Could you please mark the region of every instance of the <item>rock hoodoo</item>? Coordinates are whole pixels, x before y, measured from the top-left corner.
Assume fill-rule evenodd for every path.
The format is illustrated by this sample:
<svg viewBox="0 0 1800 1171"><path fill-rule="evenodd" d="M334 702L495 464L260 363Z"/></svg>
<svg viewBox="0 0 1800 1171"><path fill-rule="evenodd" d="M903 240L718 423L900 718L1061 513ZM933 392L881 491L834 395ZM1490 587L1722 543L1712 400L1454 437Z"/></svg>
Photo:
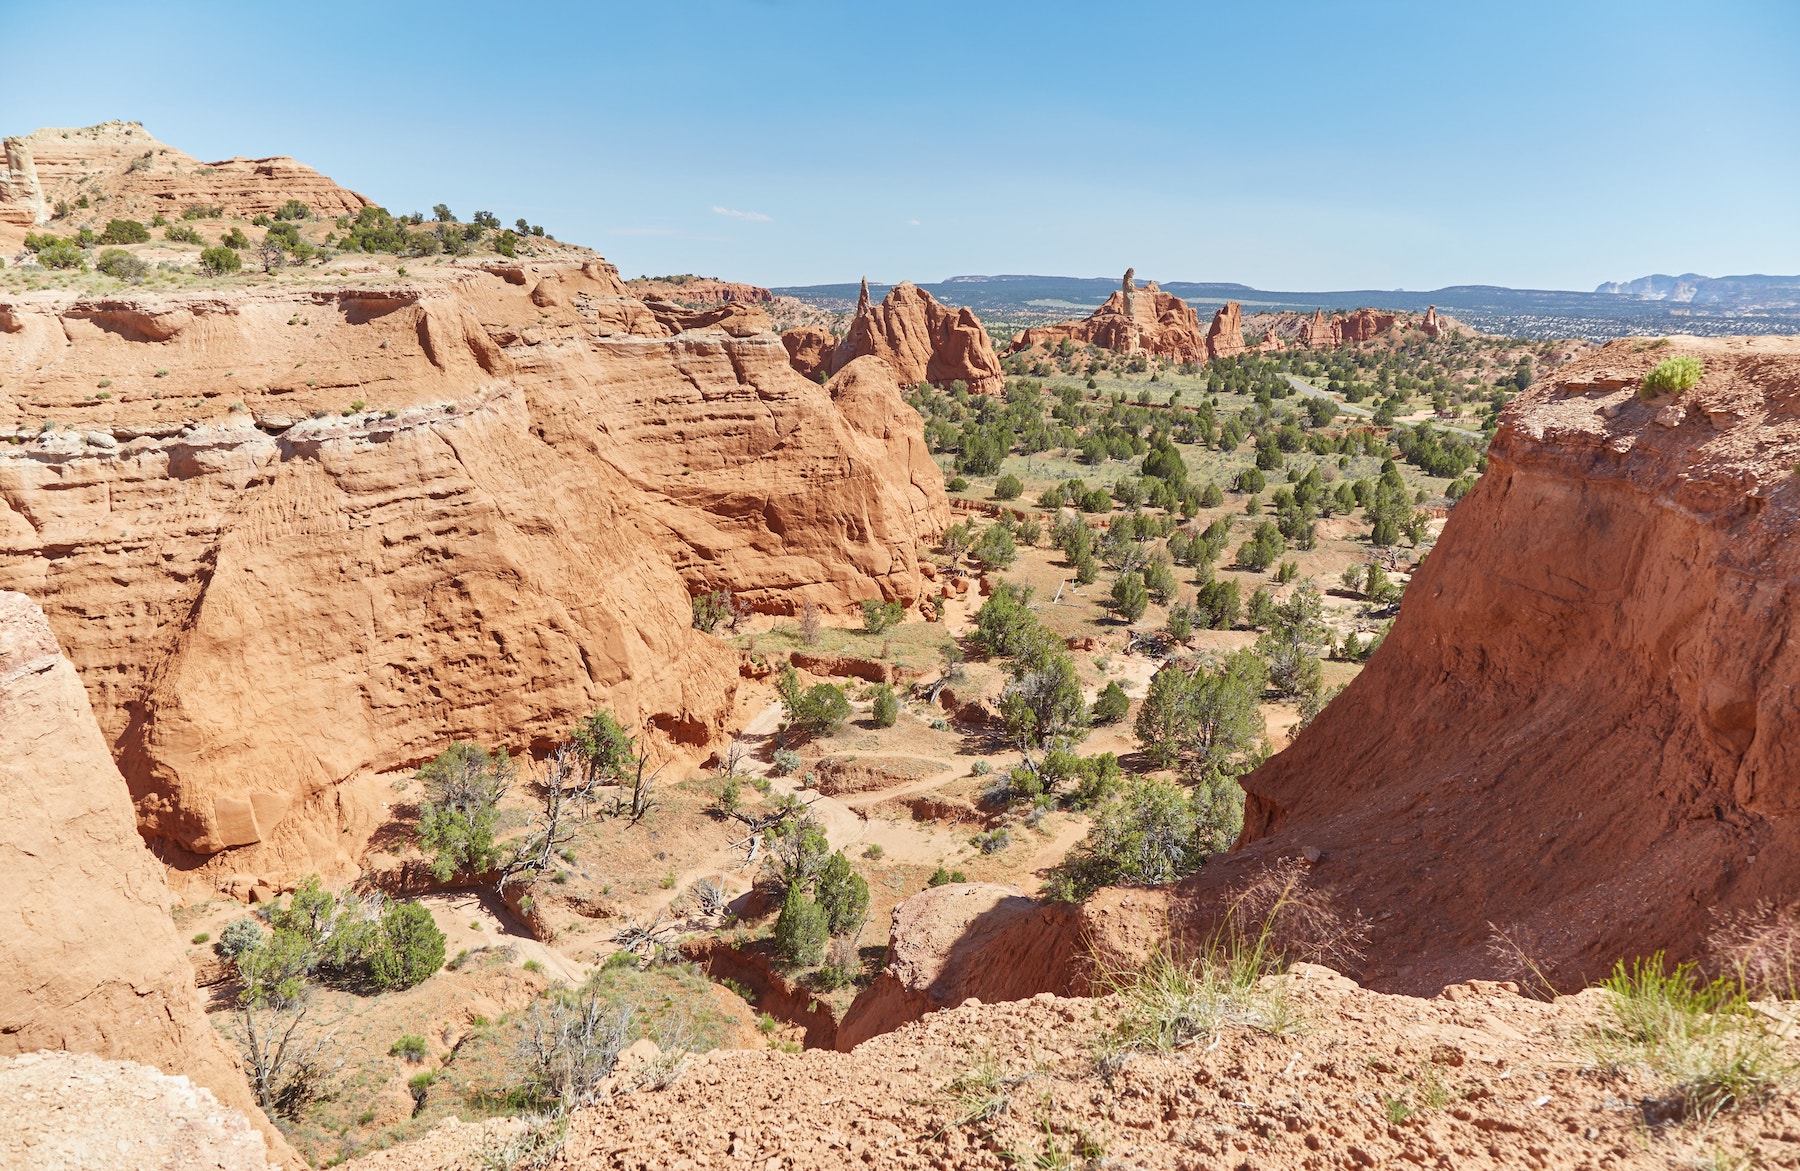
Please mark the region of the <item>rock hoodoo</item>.
<svg viewBox="0 0 1800 1171"><path fill-rule="evenodd" d="M345 876L380 815L380 794L362 779L429 758L456 736L519 748L561 735L575 718L604 703L671 752L699 754L724 725L737 679L736 653L691 628L690 595L725 588L759 611L790 612L807 600L840 612L876 595L910 604L920 593L920 546L950 522L940 476L892 374L864 368L836 395L795 373L777 336L755 330L761 311L743 302L697 311L627 297L608 263L445 266L400 282L90 297L29 292L0 306L0 583L39 600L82 677L136 803L140 826L181 875L215 885L243 873L276 883L307 872Z"/></svg>
<svg viewBox="0 0 1800 1171"><path fill-rule="evenodd" d="M72 205L81 197L108 199L107 216L131 216L147 222L156 213L177 221L190 205L217 206L229 215L248 216L271 213L296 198L317 216L353 214L373 202L286 156L253 159L235 158L205 163L153 138L140 123L115 121L78 129L44 129L4 140L5 169L0 171L0 223L27 226L48 222L59 200Z"/></svg>
<svg viewBox="0 0 1800 1171"><path fill-rule="evenodd" d="M1245 352L1246 346L1242 331L1242 315L1240 302L1230 302L1216 311L1206 337L1206 351L1209 359L1233 357Z"/></svg>
<svg viewBox="0 0 1800 1171"><path fill-rule="evenodd" d="M1086 320L1027 329L1017 336L1010 347L1011 352L1054 346L1066 338L1078 344L1091 344L1123 354L1143 352L1181 362L1206 360L1210 354L1208 334L1201 327L1195 311L1182 299L1162 291L1154 281L1137 289L1133 270L1127 270L1120 287ZM1220 330L1216 344L1227 349L1232 345L1229 322L1215 317L1214 327ZM1236 335L1236 352L1242 352L1241 327Z"/></svg>
<svg viewBox="0 0 1800 1171"><path fill-rule="evenodd" d="M169 917L164 872L137 835L130 795L108 752L73 664L63 655L40 609L22 594L0 591L0 935L10 943L0 950L0 1059L48 1048L125 1059L189 1077L261 1124L282 1152L287 1148L256 1108L238 1066L203 1015L191 970Z"/></svg>
<svg viewBox="0 0 1800 1171"><path fill-rule="evenodd" d="M1619 340L1569 364L1508 407L1477 488L1454 510L1439 542L1409 587L1399 619L1366 670L1286 749L1246 778L1247 820L1239 846L1184 882L1152 890L1105 890L1081 906L1022 907L1003 898L916 896L897 911L891 965L846 1017L840 1036L852 1041L963 997L1012 1000L1036 991L1085 992L1085 975L1057 956L1134 953L1164 934L1198 939L1234 891L1280 859L1308 859L1311 884L1369 918L1370 938L1358 979L1381 990L1428 994L1454 981L1520 976L1502 932L1562 989L1580 988L1622 959L1662 950L1679 959L1701 956L1719 913L1800 899L1800 751L1788 733L1800 720L1800 655L1790 635L1800 580L1800 342L1790 338L1676 339L1666 348ZM1707 373L1688 393L1646 402L1636 393L1646 371L1671 353L1699 356ZM997 939L1001 965L962 939Z"/></svg>
<svg viewBox="0 0 1800 1171"><path fill-rule="evenodd" d="M1004 388L1004 374L984 326L969 307L950 309L908 281L894 286L879 304L872 303L866 279L862 284L857 310L842 341L837 342L826 365L816 360L830 336L816 327L790 331L783 338L797 370L810 377L842 370L860 357L879 357L893 370L903 384L965 382L972 393L997 394Z"/></svg>

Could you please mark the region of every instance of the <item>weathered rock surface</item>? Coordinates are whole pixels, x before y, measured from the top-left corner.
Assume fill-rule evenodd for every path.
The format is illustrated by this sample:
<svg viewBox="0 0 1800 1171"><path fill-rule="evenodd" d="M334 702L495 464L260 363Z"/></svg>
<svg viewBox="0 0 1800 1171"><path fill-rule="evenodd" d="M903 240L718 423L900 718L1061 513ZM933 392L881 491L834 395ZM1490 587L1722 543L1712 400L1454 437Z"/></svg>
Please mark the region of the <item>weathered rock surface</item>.
<svg viewBox="0 0 1800 1171"><path fill-rule="evenodd" d="M832 360L838 341L829 330L818 327L802 327L784 331L781 336L792 366L805 377L815 380L830 373Z"/></svg>
<svg viewBox="0 0 1800 1171"><path fill-rule="evenodd" d="M839 612L877 595L910 604L919 596L922 543L949 523L940 475L891 371L871 358L822 388L795 373L777 336L750 330L761 310L736 302L711 310L651 306L625 295L610 264L436 268L397 286L239 290L93 299L30 293L0 305L0 583L38 599L82 676L138 807L140 825L169 863L214 886L242 873L275 883L308 872L345 876L382 811L358 779L430 758L454 736L519 747L560 736L574 718L604 703L635 725L653 724L661 751L701 754L729 716L737 656L691 628L690 594L728 588L757 610L792 613L806 600ZM42 419L81 420L78 430L39 431Z"/></svg>
<svg viewBox="0 0 1800 1171"><path fill-rule="evenodd" d="M624 282L625 292L643 300L662 299L693 305L707 305L725 302L773 303L775 297L769 289L742 283L690 276L681 278L639 278Z"/></svg>
<svg viewBox="0 0 1800 1171"><path fill-rule="evenodd" d="M952 309L937 302L930 294L905 281L893 287L880 304L872 304L865 279L855 314L843 339L836 344L827 369L834 374L862 357L876 357L887 363L903 384L965 382L972 393L997 395L1004 387L1004 376L992 343L977 316L967 307ZM791 341L783 337L797 369L811 377L819 372L810 355L824 342L810 330L802 331Z"/></svg>
<svg viewBox="0 0 1800 1171"><path fill-rule="evenodd" d="M1208 359L1213 359L1238 356L1245 351L1246 346L1242 331L1241 303L1233 301L1228 303L1216 311L1205 340Z"/></svg>
<svg viewBox="0 0 1800 1171"><path fill-rule="evenodd" d="M103 225L107 218L128 217L147 222L156 213L178 221L184 209L193 204L222 207L227 215L244 216L271 213L293 198L304 202L316 216L353 214L372 202L289 157L239 158L204 163L152 137L140 123L115 121L84 128L48 128L4 140L6 169L0 172L0 223L28 226L47 222L59 198L73 204L79 196L105 196L107 201L77 215Z"/></svg>
<svg viewBox="0 0 1800 1171"><path fill-rule="evenodd" d="M229 1171L265 1171L269 1166L264 1138L241 1111L221 1104L213 1093L182 1076L170 1076L139 1063L101 1059L90 1054L41 1051L0 1060L0 1166L37 1171L190 1171L201 1168Z"/></svg>
<svg viewBox="0 0 1800 1171"><path fill-rule="evenodd" d="M136 832L129 792L109 754L72 663L62 655L41 610L22 594L0 591L0 936L9 942L0 951L0 1058L47 1048L121 1058L192 1078L228 1105L250 1112L266 1128L239 1069L202 1012L191 969L168 914L168 893L161 868ZM99 1065L23 1058L0 1070L0 1086L18 1088L41 1076L82 1080ZM34 1130L16 1131L4 1118L16 1095L0 1087L0 1153L8 1140L36 1142ZM44 1161L19 1166L54 1165L55 1144L41 1148ZM120 1166L164 1166L149 1160ZM271 1128L279 1154L287 1149ZM254 1138L260 1166L262 1139Z"/></svg>
<svg viewBox="0 0 1800 1171"><path fill-rule="evenodd" d="M1144 352L1179 362L1204 361L1209 357L1209 339L1193 309L1182 299L1162 291L1154 281L1137 288L1133 270L1127 270L1120 287L1086 320L1028 329L1017 335L1010 348L1011 352L1053 347L1066 338L1080 344L1091 344L1123 354ZM1217 317L1213 325L1221 330L1218 344L1229 347L1232 343ZM1242 351L1241 331L1236 338L1237 353Z"/></svg>

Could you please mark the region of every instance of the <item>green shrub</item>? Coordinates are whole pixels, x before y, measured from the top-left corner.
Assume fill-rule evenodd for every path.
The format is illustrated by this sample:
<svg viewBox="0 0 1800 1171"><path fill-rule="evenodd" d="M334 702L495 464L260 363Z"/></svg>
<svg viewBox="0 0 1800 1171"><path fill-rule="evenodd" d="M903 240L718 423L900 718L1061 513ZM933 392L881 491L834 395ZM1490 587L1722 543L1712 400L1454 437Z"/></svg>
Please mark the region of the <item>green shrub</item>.
<svg viewBox="0 0 1800 1171"><path fill-rule="evenodd" d="M99 237L99 243L117 245L143 243L149 241L151 235L145 225L138 221L126 219L111 219Z"/></svg>
<svg viewBox="0 0 1800 1171"><path fill-rule="evenodd" d="M147 262L120 248L107 248L101 252L94 267L103 274L134 283L141 282L150 270Z"/></svg>
<svg viewBox="0 0 1800 1171"><path fill-rule="evenodd" d="M225 960L236 962L240 956L261 946L266 934L262 927L252 918L234 920L221 931L220 938L213 950Z"/></svg>
<svg viewBox="0 0 1800 1171"><path fill-rule="evenodd" d="M303 221L311 218L311 212L309 206L300 200L291 198L273 213L274 219Z"/></svg>
<svg viewBox="0 0 1800 1171"><path fill-rule="evenodd" d="M868 916L869 890L866 880L854 871L844 854L840 851L829 858L821 870L817 882L818 905L823 909L828 933L835 937L850 935L860 928Z"/></svg>
<svg viewBox="0 0 1800 1171"><path fill-rule="evenodd" d="M494 838L499 821L498 802L505 795L517 773L514 764L503 749L491 755L476 744L458 741L418 770L416 777L425 785L426 797L421 803L417 833L421 848L433 858L431 869L439 879L446 882L458 874L478 875L492 868L499 857Z"/></svg>
<svg viewBox="0 0 1800 1171"><path fill-rule="evenodd" d="M192 937L191 943L195 945L200 945L208 942L211 938L210 933L206 932L201 932Z"/></svg>
<svg viewBox="0 0 1800 1171"><path fill-rule="evenodd" d="M986 570L1004 569L1016 559L1017 549L1013 534L1006 526L995 524L985 529L971 551L971 556Z"/></svg>
<svg viewBox="0 0 1800 1171"><path fill-rule="evenodd" d="M996 500L1008 501L1017 499L1021 496L1023 489L1022 481L1015 475L1008 473L999 477L995 483L993 495Z"/></svg>
<svg viewBox="0 0 1800 1171"><path fill-rule="evenodd" d="M872 634L880 634L901 622L905 615L905 607L897 601L883 601L879 599L867 599L862 604L862 609L865 632Z"/></svg>
<svg viewBox="0 0 1800 1171"><path fill-rule="evenodd" d="M884 856L885 852L884 848L878 843L871 843L863 850L863 856L867 859L873 861L878 860Z"/></svg>
<svg viewBox="0 0 1800 1171"><path fill-rule="evenodd" d="M183 209L182 220L215 219L222 217L224 213L223 207L219 205L206 205L197 203L188 205Z"/></svg>
<svg viewBox="0 0 1800 1171"><path fill-rule="evenodd" d="M1129 710L1129 700L1119 681L1110 681L1097 694L1092 707L1092 717L1096 723L1113 723L1123 718Z"/></svg>
<svg viewBox="0 0 1800 1171"><path fill-rule="evenodd" d="M249 249L251 245L249 238L242 232L240 228L234 225L228 231L221 239L221 245L240 251Z"/></svg>
<svg viewBox="0 0 1800 1171"><path fill-rule="evenodd" d="M1643 398L1653 398L1666 393L1679 393L1691 389L1697 384L1703 373L1703 366L1699 358L1689 355L1682 355L1666 359L1656 365L1644 378L1640 392Z"/></svg>
<svg viewBox="0 0 1800 1171"><path fill-rule="evenodd" d="M1149 593L1141 576L1133 572L1121 574L1115 581L1111 593L1113 607L1116 613L1128 623L1136 622L1145 614L1149 601Z"/></svg>
<svg viewBox="0 0 1800 1171"><path fill-rule="evenodd" d="M428 1045L424 1037L418 1034L407 1033L398 1038L390 1047L389 1055L401 1057L410 1062L417 1063L423 1061L429 1054Z"/></svg>
<svg viewBox="0 0 1800 1171"><path fill-rule="evenodd" d="M940 865L929 878L927 885L931 888L953 883L967 883L967 876L961 870L951 871Z"/></svg>
<svg viewBox="0 0 1800 1171"><path fill-rule="evenodd" d="M1196 619L1207 628L1219 630L1231 629L1238 621L1241 610L1240 586L1236 580L1214 579L1201 586L1196 599Z"/></svg>
<svg viewBox="0 0 1800 1171"><path fill-rule="evenodd" d="M872 717L875 726L883 728L891 727L895 724L899 710L899 700L893 688L885 683L877 686L873 700Z"/></svg>
<svg viewBox="0 0 1800 1171"><path fill-rule="evenodd" d="M732 619L734 612L732 597L728 590L719 590L695 596L692 600L692 625L705 633L713 633L721 623Z"/></svg>
<svg viewBox="0 0 1800 1171"><path fill-rule="evenodd" d="M793 774L800 768L801 759L798 753L790 749L778 749L773 753L771 766L768 773L773 776L787 776Z"/></svg>
<svg viewBox="0 0 1800 1171"><path fill-rule="evenodd" d="M1142 571L1145 586L1152 599L1159 604L1167 604L1177 593L1177 583L1169 563L1159 557L1150 561Z"/></svg>
<svg viewBox="0 0 1800 1171"><path fill-rule="evenodd" d="M1237 561L1244 568L1256 571L1263 571L1273 564L1288 547L1276 523L1269 521L1263 521L1257 525L1250 539L1242 544L1237 553Z"/></svg>
<svg viewBox="0 0 1800 1171"><path fill-rule="evenodd" d="M1056 870L1046 887L1053 897L1066 901L1080 901L1106 885L1160 885L1197 871L1214 848L1221 849L1230 841L1221 831L1231 825L1211 825L1215 812L1210 801L1199 801L1175 781L1153 777L1129 778L1097 811L1086 838ZM1237 790L1236 820L1241 824L1242 791L1228 778L1223 784Z"/></svg>
<svg viewBox="0 0 1800 1171"><path fill-rule="evenodd" d="M820 682L802 691L792 665L784 666L778 687L788 718L789 726L807 735L825 735L834 731L848 719L851 713L849 703L840 686Z"/></svg>
<svg viewBox="0 0 1800 1171"><path fill-rule="evenodd" d="M46 268L61 269L86 268L85 255L79 244L72 240L58 239L42 245L36 250L39 264Z"/></svg>
<svg viewBox="0 0 1800 1171"><path fill-rule="evenodd" d="M1216 483L1209 481L1201 491L1199 499L1200 506L1206 508L1217 508L1223 504L1223 492Z"/></svg>
<svg viewBox="0 0 1800 1171"><path fill-rule="evenodd" d="M807 895L801 884L796 883L789 886L773 931L773 941L777 955L784 962L795 967L809 967L817 964L823 957L828 936L828 921L826 911Z"/></svg>
<svg viewBox="0 0 1800 1171"><path fill-rule="evenodd" d="M500 232L494 239L494 248L497 253L510 258L516 256L516 249L519 236L511 229L507 229Z"/></svg>
<svg viewBox="0 0 1800 1171"><path fill-rule="evenodd" d="M964 492L968 490L969 484L968 480L959 475L953 477L947 481L945 487L947 492L956 493Z"/></svg>
<svg viewBox="0 0 1800 1171"><path fill-rule="evenodd" d="M164 235L166 240L173 243L184 243L194 245L203 245L204 241L196 229L184 224L177 224L166 228Z"/></svg>
<svg viewBox="0 0 1800 1171"><path fill-rule="evenodd" d="M369 957L370 975L376 986L384 990L400 990L416 986L442 967L445 959L445 938L426 908L415 902L391 904L383 913L379 927L379 938Z"/></svg>
<svg viewBox="0 0 1800 1171"><path fill-rule="evenodd" d="M1179 642L1184 642L1191 637L1194 625L1194 610L1185 603L1178 603L1170 608L1166 628L1171 638Z"/></svg>
<svg viewBox="0 0 1800 1171"><path fill-rule="evenodd" d="M203 271L210 275L220 275L237 272L242 269L242 259L235 250L222 246L214 246L203 250L200 257L200 264Z"/></svg>

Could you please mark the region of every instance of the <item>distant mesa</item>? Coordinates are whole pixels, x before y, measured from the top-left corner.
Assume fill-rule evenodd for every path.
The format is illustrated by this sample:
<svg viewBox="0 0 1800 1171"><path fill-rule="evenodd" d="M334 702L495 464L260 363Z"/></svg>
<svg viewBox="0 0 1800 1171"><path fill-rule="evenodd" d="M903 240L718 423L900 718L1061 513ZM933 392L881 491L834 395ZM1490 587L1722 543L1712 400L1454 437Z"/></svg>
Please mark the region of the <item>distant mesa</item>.
<svg viewBox="0 0 1800 1171"><path fill-rule="evenodd" d="M913 284L904 281L892 288L880 303L871 302L866 278L862 283L857 310L843 339L832 344L828 331L814 327L789 330L782 337L793 366L810 379L835 373L860 357L875 356L886 362L903 384L964 382L973 394L998 394L1004 387L1004 374L986 328L970 308L949 308Z"/></svg>
<svg viewBox="0 0 1800 1171"><path fill-rule="evenodd" d="M190 206L218 207L223 215L248 216L273 213L292 200L300 200L315 215L332 217L355 213L372 201L289 157L235 158L205 163L152 137L140 123L114 121L84 128L47 128L3 141L4 167L0 167L0 224L28 227L49 223L59 203L72 205L85 198L108 214L148 220L158 213L177 220Z"/></svg>
<svg viewBox="0 0 1800 1171"><path fill-rule="evenodd" d="M1714 278L1691 272L1675 276L1655 274L1623 282L1603 282L1595 288L1595 294L1617 296L1636 300L1712 307L1744 311L1764 311L1800 308L1800 276L1740 275Z"/></svg>

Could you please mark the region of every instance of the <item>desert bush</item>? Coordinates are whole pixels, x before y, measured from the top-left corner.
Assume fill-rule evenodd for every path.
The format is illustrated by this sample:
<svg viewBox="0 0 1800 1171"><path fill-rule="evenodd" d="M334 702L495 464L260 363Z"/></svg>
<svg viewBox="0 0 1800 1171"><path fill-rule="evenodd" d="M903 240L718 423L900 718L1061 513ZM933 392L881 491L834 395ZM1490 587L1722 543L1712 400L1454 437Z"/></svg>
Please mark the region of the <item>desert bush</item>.
<svg viewBox="0 0 1800 1171"><path fill-rule="evenodd" d="M1166 628L1171 638L1178 642L1184 642L1190 638L1194 629L1195 613L1192 607L1185 603L1177 603L1169 609Z"/></svg>
<svg viewBox="0 0 1800 1171"><path fill-rule="evenodd" d="M826 913L806 892L799 883L789 886L773 931L773 942L777 954L783 962L795 967L809 967L818 963L823 957L828 936L828 921Z"/></svg>
<svg viewBox="0 0 1800 1171"><path fill-rule="evenodd" d="M1660 361L1643 379L1640 394L1645 398L1653 398L1666 393L1678 393L1687 391L1697 385L1703 373L1703 366L1699 358L1689 355L1680 355Z"/></svg>
<svg viewBox="0 0 1800 1171"><path fill-rule="evenodd" d="M150 270L149 263L120 248L108 248L101 252L95 264L96 270L106 275L133 283L141 282Z"/></svg>
<svg viewBox="0 0 1800 1171"><path fill-rule="evenodd" d="M786 776L795 773L801 765L801 759L798 753L790 749L778 749L773 753L771 766L769 770L771 776Z"/></svg>
<svg viewBox="0 0 1800 1171"><path fill-rule="evenodd" d="M473 875L490 871L500 858L494 836L499 822L498 802L509 791L518 770L503 748L492 755L474 743L457 741L437 757L419 769L415 775L425 785L426 797L421 803L417 834L422 849L432 856L431 871L445 882L459 873Z"/></svg>
<svg viewBox="0 0 1800 1171"><path fill-rule="evenodd" d="M384 990L402 990L416 986L442 967L445 957L445 937L435 924L429 911L415 901L388 905L381 918L378 941L368 958L371 979L377 988Z"/></svg>
<svg viewBox="0 0 1800 1171"><path fill-rule="evenodd" d="M896 722L899 710L899 700L893 688L885 683L877 686L873 700L872 717L875 726L883 728L892 727Z"/></svg>
<svg viewBox="0 0 1800 1171"><path fill-rule="evenodd" d="M901 622L905 615L905 607L897 601L884 601L880 599L867 599L861 605L865 632L872 634L881 634Z"/></svg>
<svg viewBox="0 0 1800 1171"><path fill-rule="evenodd" d="M603 1080L615 1069L619 1053L634 1039L633 1010L629 1004L609 1005L596 991L583 994L562 993L539 1002L523 1020L517 1054L524 1069L523 1089L539 1106L565 1113L594 1101Z"/></svg>
<svg viewBox="0 0 1800 1171"><path fill-rule="evenodd" d="M1197 621L1206 628L1221 630L1231 629L1237 622L1241 611L1240 588L1236 580L1215 579L1202 585L1197 594L1195 606Z"/></svg>
<svg viewBox="0 0 1800 1171"><path fill-rule="evenodd" d="M311 211L308 205L297 199L291 198L273 213L273 219L280 220L305 221L311 217Z"/></svg>
<svg viewBox="0 0 1800 1171"><path fill-rule="evenodd" d="M1275 522L1263 521L1256 526L1250 539L1242 544L1237 553L1238 565L1254 571L1265 571L1287 548L1286 541Z"/></svg>
<svg viewBox="0 0 1800 1171"><path fill-rule="evenodd" d="M145 225L138 221L127 219L111 219L99 237L99 242L103 244L117 245L143 243L150 239L150 234Z"/></svg>
<svg viewBox="0 0 1800 1171"><path fill-rule="evenodd" d="M248 250L252 246L250 239L234 224L221 238L220 245L240 251Z"/></svg>
<svg viewBox="0 0 1800 1171"><path fill-rule="evenodd" d="M1115 680L1107 683L1097 694L1091 709L1092 718L1097 723L1108 724L1116 722L1124 717L1129 709L1129 700L1120 684Z"/></svg>
<svg viewBox="0 0 1800 1171"><path fill-rule="evenodd" d="M38 263L47 269L86 269L85 254L76 241L65 239L54 239L41 244L36 251Z"/></svg>
<svg viewBox="0 0 1800 1171"><path fill-rule="evenodd" d="M1000 476L995 483L993 495L996 500L1008 501L1017 499L1022 495L1023 489L1022 481L1015 475L1008 473Z"/></svg>
<svg viewBox="0 0 1800 1171"><path fill-rule="evenodd" d="M928 887L935 887L955 883L964 883L968 881L966 875L960 870L949 870L940 864L929 877L927 883Z"/></svg>
<svg viewBox="0 0 1800 1171"><path fill-rule="evenodd" d="M518 235L511 229L505 229L497 234L493 241L493 245L496 252L503 256L511 258L516 256L518 239Z"/></svg>
<svg viewBox="0 0 1800 1171"><path fill-rule="evenodd" d="M1159 604L1167 604L1176 594L1178 586L1171 567L1167 561L1157 556L1147 563L1142 572L1144 584L1151 598Z"/></svg>
<svg viewBox="0 0 1800 1171"><path fill-rule="evenodd" d="M222 246L204 248L200 256L200 264L203 271L210 275L220 275L237 272L242 269L242 259L235 250Z"/></svg>
<svg viewBox="0 0 1800 1171"><path fill-rule="evenodd" d="M1116 580L1111 591L1113 609L1127 624L1140 620L1146 611L1150 597L1142 577L1134 572L1122 573Z"/></svg>
<svg viewBox="0 0 1800 1171"><path fill-rule="evenodd" d="M1171 780L1138 776L1128 780L1096 808L1087 836L1052 873L1045 887L1051 897L1065 901L1080 901L1104 886L1161 884L1197 871L1212 851L1220 827L1202 824L1214 811L1197 806L1186 789Z"/></svg>
<svg viewBox="0 0 1800 1171"><path fill-rule="evenodd" d="M983 531L971 550L971 556L986 570L1004 569L1016 559L1017 549L1013 533L1004 525L996 524L988 527Z"/></svg>
<svg viewBox="0 0 1800 1171"><path fill-rule="evenodd" d="M407 1033L398 1038L389 1049L389 1055L401 1057L410 1062L417 1063L423 1061L429 1054L429 1049L425 1038L418 1034Z"/></svg>
<svg viewBox="0 0 1800 1171"><path fill-rule="evenodd" d="M868 917L869 891L866 880L854 871L844 854L840 850L828 858L819 873L816 884L817 901L823 912L828 933L834 937L850 936L859 930Z"/></svg>
<svg viewBox="0 0 1800 1171"><path fill-rule="evenodd" d="M176 224L166 228L164 234L165 240L174 243L184 243L194 245L204 245L204 240L195 228L183 224Z"/></svg>
<svg viewBox="0 0 1800 1171"><path fill-rule="evenodd" d="M224 213L223 207L219 205L207 205L195 203L185 206L182 213L182 220L216 219L222 217Z"/></svg>
<svg viewBox="0 0 1800 1171"><path fill-rule="evenodd" d="M730 592L725 589L701 594L692 598L692 625L705 633L714 633L721 623L733 618L733 604Z"/></svg>
<svg viewBox="0 0 1800 1171"><path fill-rule="evenodd" d="M851 709L842 689L835 685L820 682L802 690L792 665L784 665L778 687L790 728L808 735L826 735L836 730L850 717Z"/></svg>
<svg viewBox="0 0 1800 1171"><path fill-rule="evenodd" d="M241 955L263 945L266 934L262 927L252 918L243 918L232 922L221 931L219 940L214 946L215 953L234 964Z"/></svg>
<svg viewBox="0 0 1800 1171"><path fill-rule="evenodd" d="M1256 653L1243 649L1228 656L1216 669L1188 672L1173 664L1161 667L1152 679L1133 728L1141 746L1157 767L1179 767L1189 778L1204 779L1242 768L1262 738L1264 727L1258 704L1266 683L1266 667Z"/></svg>

